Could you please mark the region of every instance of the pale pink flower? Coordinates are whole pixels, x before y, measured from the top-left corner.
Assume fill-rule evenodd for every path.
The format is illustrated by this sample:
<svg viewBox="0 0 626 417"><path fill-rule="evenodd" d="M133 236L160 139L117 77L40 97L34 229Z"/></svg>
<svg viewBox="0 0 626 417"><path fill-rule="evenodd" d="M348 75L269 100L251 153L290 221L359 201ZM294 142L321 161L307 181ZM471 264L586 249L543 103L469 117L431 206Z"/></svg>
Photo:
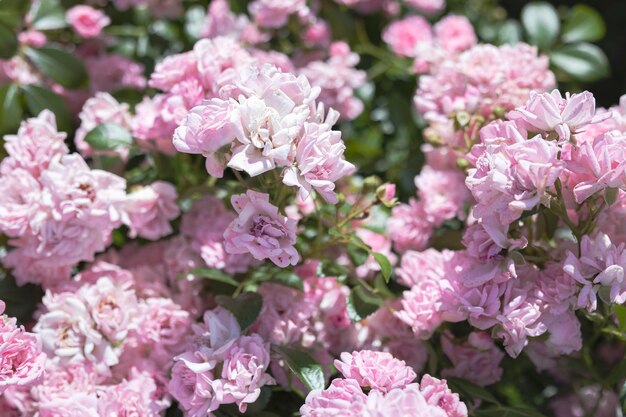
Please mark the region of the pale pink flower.
<svg viewBox="0 0 626 417"><path fill-rule="evenodd" d="M18 36L18 40L20 44L30 46L37 48L43 47L47 41L47 37L44 33L34 29L30 29L19 33Z"/></svg>
<svg viewBox="0 0 626 417"><path fill-rule="evenodd" d="M269 203L269 195L250 190L245 193L231 197L233 206L239 215L228 227L224 233L224 243L226 251L232 254L241 254L250 253L255 259L262 260L268 258L277 265L283 268L289 265L296 265L299 260L299 256L294 246L296 239L296 222L280 214L277 207Z"/></svg>
<svg viewBox="0 0 626 417"><path fill-rule="evenodd" d="M224 360L221 372L221 379L213 385L218 401L225 403L233 403L237 404L240 412L245 412L248 404L255 402L261 393L261 387L275 384L274 379L266 373L270 361L269 352L269 344L264 342L256 333L249 336L240 336L224 353Z"/></svg>
<svg viewBox="0 0 626 417"><path fill-rule="evenodd" d="M318 20L309 26L308 26L302 35L302 42L309 47L326 47L330 44L331 40L331 30L327 22L322 20Z"/></svg>
<svg viewBox="0 0 626 417"><path fill-rule="evenodd" d="M298 13L304 13L307 9L305 0L256 0L249 4L248 9L254 20L259 26L273 28L283 27L287 23L289 16Z"/></svg>
<svg viewBox="0 0 626 417"><path fill-rule="evenodd" d="M504 357L504 353L496 347L492 338L488 333L476 332L471 332L466 343L459 344L452 340L451 335L444 336L441 340L443 351L452 363L452 368L443 369L442 374L445 377L455 377L462 378L475 383L481 386L486 386L499 381L502 376L503 371L499 364Z"/></svg>
<svg viewBox="0 0 626 417"><path fill-rule="evenodd" d="M569 174L568 182L572 187L576 202L580 204L597 192L610 188L614 188L626 191L626 135L615 132L601 135L592 140L586 141L575 147L571 150L570 160L566 161L565 167Z"/></svg>
<svg viewBox="0 0 626 417"><path fill-rule="evenodd" d="M110 18L100 10L84 5L78 5L67 10L66 18L69 24L74 30L77 33L84 38L94 38L99 36L103 28L111 23Z"/></svg>
<svg viewBox="0 0 626 417"><path fill-rule="evenodd" d="M226 209L223 202L212 196L207 195L195 202L183 216L180 230L182 234L188 238L190 242L191 249L199 255L208 267L222 269L230 274L245 272L256 261L248 254L232 254L226 251L224 241L224 233L229 225L236 217L235 213Z"/></svg>
<svg viewBox="0 0 626 417"><path fill-rule="evenodd" d="M178 196L175 188L172 184L162 181L157 181L147 186L144 186L131 192L127 197L123 204L124 222L130 227L129 236L133 237L139 236L151 240L156 240L171 233L172 229L170 222L179 216L180 210L177 204L176 200Z"/></svg>
<svg viewBox="0 0 626 417"><path fill-rule="evenodd" d="M434 31L438 45L451 52L461 52L473 46L477 43L477 38L471 23L465 16L455 15L448 15L439 21L434 27Z"/></svg>
<svg viewBox="0 0 626 417"><path fill-rule="evenodd" d="M51 359L62 366L87 360L105 367L111 366L117 363L117 356L115 351L99 332L94 327L87 307L79 295L68 292L55 294L48 292L43 299L43 303L46 309L40 317L34 328L35 332L42 337L44 352L48 353Z"/></svg>
<svg viewBox="0 0 626 417"><path fill-rule="evenodd" d="M461 111L490 118L496 110L510 110L522 105L527 101L529 93L534 90L544 91L555 86L554 74L548 70L549 64L546 56L538 55L537 49L526 44L520 43L514 46L506 45L498 47L491 45L477 45L459 54L444 57L430 68L431 73L420 77L414 102L418 110L430 124L442 125L453 135L440 138L444 143L455 146L466 146L454 133L450 117Z"/></svg>
<svg viewBox="0 0 626 417"><path fill-rule="evenodd" d="M410 199L408 204L401 204L393 208L391 215L387 223L387 231L391 240L393 241L394 247L400 253L410 250L422 250L426 248L434 230L433 226L426 218L422 204L414 199Z"/></svg>
<svg viewBox="0 0 626 417"><path fill-rule="evenodd" d="M429 375L425 374L422 378L419 387L421 393L429 405L437 406L439 408L444 411L447 417L468 417L468 411L466 405L460 401L458 394L454 393L449 389L445 380L440 380Z"/></svg>
<svg viewBox="0 0 626 417"><path fill-rule="evenodd" d="M240 118L240 125L237 138L239 143L234 145L228 166L235 169L245 171L251 176L255 176L278 167L290 165L295 157L295 141L302 133L305 121L315 113L315 99L319 94L319 87L311 87L307 79L303 76L296 77L291 74L281 72L273 66L265 65L260 68L251 68L251 73L242 83L245 94L239 96L237 106Z"/></svg>
<svg viewBox="0 0 626 417"><path fill-rule="evenodd" d="M410 290L403 293L401 304L401 309L395 313L398 318L410 326L416 335L424 339L428 338L433 332L443 321L441 310L442 304L441 300L442 296L442 289L437 282L429 280L425 280L417 283Z"/></svg>
<svg viewBox="0 0 626 417"><path fill-rule="evenodd" d="M301 407L300 412L303 417L353 417L362 416L363 414L367 397L363 392L357 381L350 379L334 379L326 390L313 390L306 397L305 404Z"/></svg>
<svg viewBox="0 0 626 417"><path fill-rule="evenodd" d="M201 154L207 158L205 165L208 173L213 176L222 177L224 168L227 162L230 151L229 146L238 134L236 121L239 115L237 109L230 100L212 99L190 110L174 133L173 143L176 149L180 152L196 154Z"/></svg>
<svg viewBox="0 0 626 417"><path fill-rule="evenodd" d="M299 69L299 73L305 75L313 86L320 87L321 91L318 100L328 108L338 111L342 120L351 120L357 117L363 110L363 104L354 94L355 90L364 86L366 81L366 73L355 68L360 59L358 55L351 51L347 43L339 41L331 44L329 49L330 55L327 61L312 61L304 67ZM336 120L327 120L327 124L334 124Z"/></svg>
<svg viewBox="0 0 626 417"><path fill-rule="evenodd" d="M98 92L95 96L86 101L79 115L81 123L75 134L74 140L77 148L83 156L92 156L95 152L85 140L86 135L100 124L105 123L111 123L129 129L131 125L131 117L128 104L124 103L120 103L108 93ZM124 159L128 157L128 149L126 145L118 145L114 151Z"/></svg>
<svg viewBox="0 0 626 417"><path fill-rule="evenodd" d="M258 319L253 326L253 330L265 339L276 345L290 345L299 343L308 348L314 342L314 338L311 319L317 306L305 298L305 294L301 291L281 285L272 283L262 283L257 291L263 296L263 307Z"/></svg>
<svg viewBox="0 0 626 417"><path fill-rule="evenodd" d="M580 257L575 256L572 252L568 253L563 265L564 272L583 286L578 294L577 307L594 311L597 306L597 296L601 288L606 287L609 291L602 300L609 303L623 304L626 300L626 282L625 278L626 260L626 244L622 243L618 245L613 244L607 235L599 233L595 236L586 235L582 237Z"/></svg>
<svg viewBox="0 0 626 417"><path fill-rule="evenodd" d="M209 5L207 16L202 29L201 36L207 38L213 38L219 36L229 36L239 38L244 29L251 23L245 15L237 15L232 12L227 1L223 0L211 1Z"/></svg>
<svg viewBox="0 0 626 417"><path fill-rule="evenodd" d="M153 379L145 373L134 372L132 379L123 381L115 385L109 385L98 389L98 411L100 417L117 417L126 415L140 417L157 417L162 416L163 412L169 405L167 402L159 401L158 387Z"/></svg>
<svg viewBox="0 0 626 417"><path fill-rule="evenodd" d="M420 16L410 16L403 19L392 22L384 31L382 35L383 41L388 44L392 51L401 56L414 57L418 54L418 46L431 43L433 39L432 29L427 20Z"/></svg>
<svg viewBox="0 0 626 417"><path fill-rule="evenodd" d="M49 364L46 368L45 377L41 383L31 389L31 394L38 410L40 416L57 417L100 417L97 411L98 398L96 392L96 385L102 381L87 362L78 362L71 364L60 366Z"/></svg>
<svg viewBox="0 0 626 417"><path fill-rule="evenodd" d="M151 74L149 83L150 87L156 88L167 91L171 90L175 85L186 80L194 78L200 80L200 75L198 69L198 63L197 58L193 51L189 51L184 53L168 56L156 65L154 72Z"/></svg>
<svg viewBox="0 0 626 417"><path fill-rule="evenodd" d="M42 352L42 344L40 336L32 333L26 332L23 327L16 326L16 320L5 315L0 315L0 393L10 388L26 388L39 382L44 374L44 368L46 360L46 354ZM4 302L0 301L0 314L4 312L5 307Z"/></svg>
<svg viewBox="0 0 626 417"><path fill-rule="evenodd" d="M3 174L7 174L17 168L21 168L29 172L36 178L44 171L55 157L69 153L68 149L64 142L67 135L63 132L58 132L54 113L48 110L43 110L38 116L21 122L20 127L16 135L8 135L4 136L5 148L9 157L2 160L0 167Z"/></svg>
<svg viewBox="0 0 626 417"><path fill-rule="evenodd" d="M436 170L426 165L415 179L415 184L418 190L419 203L422 207L428 221L437 227L442 225L444 221L457 217L464 218L464 206L470 201L470 195L464 183L465 176L460 170Z"/></svg>
<svg viewBox="0 0 626 417"><path fill-rule="evenodd" d="M345 352L340 355L341 360L335 360L334 365L345 378L354 379L360 386L369 388L383 392L389 392L396 388L403 388L412 382L416 377L415 372L402 361L394 358L390 353L363 350L351 352L352 354Z"/></svg>
<svg viewBox="0 0 626 417"><path fill-rule="evenodd" d="M18 237L28 233L32 223L35 226L37 215L44 209L41 204L42 202L42 189L37 179L32 176L31 173L21 168L14 168L10 175L3 175L0 184L0 230L7 235L13 237Z"/></svg>
<svg viewBox="0 0 626 417"><path fill-rule="evenodd" d="M201 84L207 92L207 97L213 97L218 96L225 97L221 90L223 87L227 90L232 88L231 83L239 81L250 66L256 63L256 61L249 51L243 47L240 41L229 37L220 36L212 39L201 39L194 45L193 49ZM236 98L236 94L231 96Z"/></svg>
<svg viewBox="0 0 626 417"><path fill-rule="evenodd" d="M433 15L440 12L445 8L446 4L446 0L404 0L410 7L414 8L423 13L427 15Z"/></svg>
<svg viewBox="0 0 626 417"><path fill-rule="evenodd" d="M452 251L446 250L440 251L430 248L421 252L413 251L408 251L404 253L401 259L400 267L396 268L395 272L401 282L406 286L410 287L426 280L436 281L446 279L446 267L454 255Z"/></svg>
<svg viewBox="0 0 626 417"><path fill-rule="evenodd" d="M134 330L134 335L141 344L154 346L155 350L175 351L179 351L182 344L188 335L191 323L190 314L168 298L148 298L140 303L138 307L138 322Z"/></svg>
<svg viewBox="0 0 626 417"><path fill-rule="evenodd" d="M569 96L568 92L564 99L560 92L556 89L549 93L532 92L528 101L523 107L515 109L507 115L510 120L514 120L529 131L548 133L556 130L561 141L569 141L570 135L582 132L587 125L594 122L595 108L595 100L592 94L587 91Z"/></svg>
<svg viewBox="0 0 626 417"><path fill-rule="evenodd" d="M283 181L286 185L299 187L299 196L303 201L308 198L312 190L316 190L328 203L335 204L338 200L334 191L336 182L343 177L352 173L355 169L354 165L344 159L345 145L341 139L341 132L331 130L331 126L337 119L338 113L330 111L325 123L321 124L313 123L305 123L303 135L297 143L295 160L296 164L287 168L283 175Z"/></svg>
<svg viewBox="0 0 626 417"><path fill-rule="evenodd" d="M215 410L222 404L237 404L241 412L245 411L248 403L254 402L258 397L262 386L275 383L273 379L266 372L269 362L269 346L258 335L240 336L240 329L233 315L222 309L205 312L204 323L194 327L195 337L190 344L186 352L176 357L169 386L170 393L178 400L182 408L191 415L202 415Z"/></svg>

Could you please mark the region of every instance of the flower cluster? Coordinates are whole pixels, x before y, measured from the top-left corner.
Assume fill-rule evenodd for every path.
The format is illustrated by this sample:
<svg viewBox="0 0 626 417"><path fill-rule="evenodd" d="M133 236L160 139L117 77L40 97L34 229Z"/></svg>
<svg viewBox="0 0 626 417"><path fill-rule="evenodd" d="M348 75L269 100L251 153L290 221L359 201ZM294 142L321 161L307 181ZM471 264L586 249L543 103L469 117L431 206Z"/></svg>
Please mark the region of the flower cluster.
<svg viewBox="0 0 626 417"><path fill-rule="evenodd" d="M311 391L300 411L303 417L340 416L361 416L366 415L389 416L402 416L409 415L417 410L424 416L466 417L468 413L465 404L459 400L458 394L451 393L445 380L440 380L424 374L420 383L411 383L417 376L405 363L386 353L367 351L361 351L351 354L343 353L340 360L335 361L335 365L344 378L333 379L328 389ZM367 387L371 389L367 394L362 391Z"/></svg>
<svg viewBox="0 0 626 417"><path fill-rule="evenodd" d="M65 134L57 131L54 114L44 110L39 116L23 122L17 135L5 136L5 147L9 156L0 165L3 192L0 198L1 231L12 238L10 244L13 248L4 258L4 264L13 269L13 273L20 282L33 282L51 287L69 278L73 267L79 262L93 260L96 253L104 250L110 241L112 231L123 223L131 227L131 233L154 239L171 232L168 221L178 216L179 211L176 205L176 191L167 183L156 183L142 191L126 194L126 180L107 171L91 169L79 154L70 154L64 142Z"/></svg>
<svg viewBox="0 0 626 417"><path fill-rule="evenodd" d="M259 396L263 386L275 384L273 378L266 373L270 360L268 346L258 334L243 335L233 315L224 309L218 309L205 312L203 324L193 325L193 335L189 344L183 353L175 357L170 381L168 386L172 395L189 415L202 416L209 414L223 404L236 404L241 412L245 412L248 404L255 402Z"/></svg>
<svg viewBox="0 0 626 417"><path fill-rule="evenodd" d="M459 417L497 415L620 416L626 364L626 95L615 108L600 109L592 92L578 90L576 71L602 64L600 49L575 37L596 37L587 29L599 19L588 6L554 11L547 2L524 6L520 37L542 45L506 42L517 35L517 23L493 0L450 2L443 0L253 0L244 4L223 0L201 4L176 0L89 0L85 5L43 0L3 4L0 28L0 129L5 152L0 161L0 415L11 417L199 417L300 415L304 417ZM537 10L562 29L548 42L532 30ZM599 59L586 62L587 51Z"/></svg>

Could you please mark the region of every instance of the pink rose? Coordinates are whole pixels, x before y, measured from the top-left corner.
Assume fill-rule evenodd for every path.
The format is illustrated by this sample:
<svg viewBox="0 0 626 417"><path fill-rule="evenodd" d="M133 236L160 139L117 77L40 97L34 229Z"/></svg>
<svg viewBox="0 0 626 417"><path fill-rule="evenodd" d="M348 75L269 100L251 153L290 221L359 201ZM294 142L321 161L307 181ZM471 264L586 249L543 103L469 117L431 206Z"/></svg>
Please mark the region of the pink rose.
<svg viewBox="0 0 626 417"><path fill-rule="evenodd" d="M126 217L124 222L130 227L129 237L133 237L140 236L147 239L156 240L171 233L172 229L170 222L176 218L181 213L176 201L178 196L175 188L172 184L162 181L157 181L149 185L139 188L128 195L126 200L123 204L123 212Z"/></svg>
<svg viewBox="0 0 626 417"><path fill-rule="evenodd" d="M67 10L66 17L67 21L77 34L85 38L94 38L99 36L103 28L109 25L111 21L109 17L101 11L85 5L78 5Z"/></svg>
<svg viewBox="0 0 626 417"><path fill-rule="evenodd" d="M317 191L328 203L335 204L338 200L334 191L335 187L335 182L354 171L355 167L344 159L345 146L341 138L341 132L331 130L331 126L336 120L337 112L330 112L325 124L305 123L303 136L299 141L296 148L296 165L287 168L284 175L283 181L286 185L299 187L299 197L303 200L307 199L313 189Z"/></svg>
<svg viewBox="0 0 626 417"><path fill-rule="evenodd" d="M477 43L477 38L473 28L470 22L465 16L455 15L448 15L437 23L434 27L435 35L437 39L437 43L447 50L453 52L460 52L469 48Z"/></svg>
<svg viewBox="0 0 626 417"><path fill-rule="evenodd" d="M299 256L294 246L296 239L296 222L280 214L277 207L269 203L269 195L250 190L245 193L231 197L233 206L239 215L228 227L224 233L226 251L233 254L240 254L249 253L258 260L269 259L277 265L283 268L289 265L296 265L299 260Z"/></svg>
<svg viewBox="0 0 626 417"><path fill-rule="evenodd" d="M361 387L367 387L384 392L388 392L396 388L403 388L412 382L416 377L415 372L402 361L394 358L390 353L363 350L353 352L352 354L345 352L340 355L341 360L335 360L334 365L345 378L354 379Z"/></svg>

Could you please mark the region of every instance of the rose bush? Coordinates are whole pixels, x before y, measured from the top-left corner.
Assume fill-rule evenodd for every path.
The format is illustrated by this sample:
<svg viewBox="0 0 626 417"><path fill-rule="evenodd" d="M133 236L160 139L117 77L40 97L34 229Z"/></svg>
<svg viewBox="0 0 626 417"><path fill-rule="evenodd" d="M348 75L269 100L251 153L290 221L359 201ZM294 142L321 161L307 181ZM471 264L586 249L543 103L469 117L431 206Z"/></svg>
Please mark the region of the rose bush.
<svg viewBox="0 0 626 417"><path fill-rule="evenodd" d="M183 1L179 0L0 1L0 126L4 151L0 165L0 415L34 417L211 417L254 416L619 417L626 411L626 95L613 107L601 108L586 84L608 75L607 57L595 43L604 35L603 16L585 4L556 9L545 1L525 4L517 21L494 0L322 0Z"/></svg>

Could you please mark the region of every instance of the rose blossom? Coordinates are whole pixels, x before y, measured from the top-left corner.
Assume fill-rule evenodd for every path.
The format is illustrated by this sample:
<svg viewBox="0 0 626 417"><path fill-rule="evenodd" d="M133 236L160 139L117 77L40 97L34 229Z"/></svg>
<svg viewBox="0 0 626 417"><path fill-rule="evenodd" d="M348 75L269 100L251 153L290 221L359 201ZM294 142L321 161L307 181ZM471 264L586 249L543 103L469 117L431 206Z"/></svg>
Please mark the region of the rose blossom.
<svg viewBox="0 0 626 417"><path fill-rule="evenodd" d="M423 44L427 44L431 42L433 37L431 27L427 20L420 16L411 16L401 20L393 21L384 31L382 35L384 42L388 44L395 53L402 56L413 57L418 53L418 45Z"/></svg>
<svg viewBox="0 0 626 417"><path fill-rule="evenodd" d="M85 38L94 38L100 35L101 32L104 27L110 24L110 18L101 11L85 5L77 5L67 10L66 17L68 22L75 32Z"/></svg>
<svg viewBox="0 0 626 417"><path fill-rule="evenodd" d="M232 142L237 134L237 126L234 121L238 115L237 108L229 101L213 99L203 103L189 111L179 126L175 131L173 141L174 145L179 152L195 154L202 154L206 159L206 168L208 173L219 178L223 176L224 167L228 160L229 149L222 149Z"/></svg>
<svg viewBox="0 0 626 417"><path fill-rule="evenodd" d="M152 240L156 240L172 232L172 228L169 222L175 219L181 213L176 201L177 195L175 187L170 183L162 181L157 181L147 186L144 186L130 193L124 203L124 214L126 218L124 222L130 227L129 237L134 237L138 236Z"/></svg>
<svg viewBox="0 0 626 417"><path fill-rule="evenodd" d="M11 387L27 387L40 381L44 373L44 366L46 359L45 353L42 353L42 345L40 336L32 333L26 332L23 327L16 326L16 320L3 314L5 309L5 304L0 299L0 394Z"/></svg>
<svg viewBox="0 0 626 417"><path fill-rule="evenodd" d="M329 203L336 204L338 200L334 191L336 181L354 171L355 167L344 159L345 146L341 138L341 132L331 130L331 126L338 120L338 113L330 110L325 124L305 123L303 135L296 147L296 165L287 168L284 175L283 181L286 185L299 187L299 196L302 200L306 200L313 189L317 192Z"/></svg>
<svg viewBox="0 0 626 417"><path fill-rule="evenodd" d="M289 265L296 265L299 260L299 256L294 246L296 239L296 222L280 214L277 207L269 203L269 195L250 190L244 194L236 195L231 198L233 206L239 215L228 227L224 233L224 242L226 251L232 254L239 254L250 253L255 259L262 260L268 258L277 265L283 268Z"/></svg>
<svg viewBox="0 0 626 417"><path fill-rule="evenodd" d="M394 358L390 353L363 350L361 351L354 351L352 354L345 352L340 355L341 360L335 360L334 365L345 378L355 379L360 386L367 387L384 392L388 392L395 388L400 388L404 387L413 381L416 377L415 372L402 361Z"/></svg>
<svg viewBox="0 0 626 417"><path fill-rule="evenodd" d="M473 28L470 22L465 16L453 15L448 15L437 23L434 27L434 31L438 44L448 51L455 52L460 52L469 48L477 43L477 38Z"/></svg>

